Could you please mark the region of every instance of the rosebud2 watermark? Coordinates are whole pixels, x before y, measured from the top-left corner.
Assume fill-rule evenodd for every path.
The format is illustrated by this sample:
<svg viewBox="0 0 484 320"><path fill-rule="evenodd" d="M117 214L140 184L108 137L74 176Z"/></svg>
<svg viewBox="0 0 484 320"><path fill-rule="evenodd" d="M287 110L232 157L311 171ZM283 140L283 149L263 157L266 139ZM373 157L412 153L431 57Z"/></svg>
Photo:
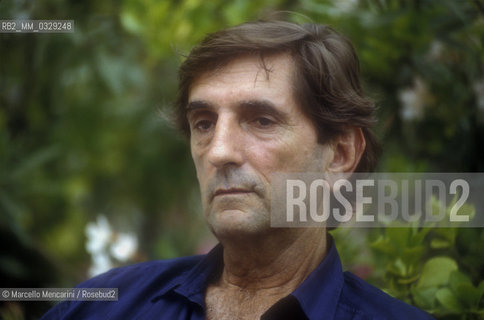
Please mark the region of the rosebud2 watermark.
<svg viewBox="0 0 484 320"><path fill-rule="evenodd" d="M271 227L317 227L324 224L328 227L342 226L363 227L397 226L402 227L417 223L434 227L484 227L484 217L475 213L484 211L484 173L372 173L356 173L349 175L340 174L298 173L281 173L271 176Z"/></svg>
<svg viewBox="0 0 484 320"><path fill-rule="evenodd" d="M61 301L65 300L76 301L118 301L118 288L0 288L0 301Z"/></svg>

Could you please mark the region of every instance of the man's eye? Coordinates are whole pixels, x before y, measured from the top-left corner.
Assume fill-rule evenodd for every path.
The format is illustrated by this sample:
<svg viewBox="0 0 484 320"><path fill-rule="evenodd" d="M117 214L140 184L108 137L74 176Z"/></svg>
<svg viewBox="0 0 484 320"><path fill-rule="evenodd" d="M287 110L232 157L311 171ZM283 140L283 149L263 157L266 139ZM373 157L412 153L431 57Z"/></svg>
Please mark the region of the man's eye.
<svg viewBox="0 0 484 320"><path fill-rule="evenodd" d="M209 130L212 126L212 122L208 120L202 120L195 123L195 129L199 130L200 131L205 131Z"/></svg>
<svg viewBox="0 0 484 320"><path fill-rule="evenodd" d="M273 125L275 122L269 118L265 117L259 117L254 120L256 121L254 121L257 126L263 128L267 128Z"/></svg>

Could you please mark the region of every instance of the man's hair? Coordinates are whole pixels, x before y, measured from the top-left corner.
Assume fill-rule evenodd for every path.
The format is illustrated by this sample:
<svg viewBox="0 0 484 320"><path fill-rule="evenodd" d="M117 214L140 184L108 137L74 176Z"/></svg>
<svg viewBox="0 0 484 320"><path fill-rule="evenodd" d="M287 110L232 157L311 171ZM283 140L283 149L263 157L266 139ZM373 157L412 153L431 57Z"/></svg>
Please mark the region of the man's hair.
<svg viewBox="0 0 484 320"><path fill-rule="evenodd" d="M373 101L364 96L360 83L358 58L350 41L329 26L314 24L301 25L283 21L259 21L246 23L210 34L199 45L194 47L179 69L179 91L175 104L178 127L189 137L190 130L186 116L186 111L190 88L194 81L205 74L219 70L238 57L252 55L260 57L262 66L269 76L270 70L264 65L264 57L284 53L291 55L295 68L293 79L294 97L304 113L313 121L318 133L318 142L323 144L329 142L352 126L361 128L366 141L366 148L355 171L364 172L373 171L376 165L379 153L379 144L370 127L376 122L374 115L375 107Z"/></svg>

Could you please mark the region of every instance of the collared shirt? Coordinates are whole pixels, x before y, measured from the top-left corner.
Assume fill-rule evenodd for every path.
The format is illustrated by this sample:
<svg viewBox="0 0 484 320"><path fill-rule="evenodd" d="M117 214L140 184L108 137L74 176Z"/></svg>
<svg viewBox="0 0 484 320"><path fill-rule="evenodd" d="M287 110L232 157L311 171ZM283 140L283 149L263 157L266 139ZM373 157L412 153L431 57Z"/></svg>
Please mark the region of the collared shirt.
<svg viewBox="0 0 484 320"><path fill-rule="evenodd" d="M180 258L169 260L148 262L115 269L82 283L77 287L96 288L118 288L118 301L68 301L57 304L41 320L54 319L137 319L198 320L205 319L205 293L208 283L220 275L223 267L223 247L219 245L206 255ZM343 272L337 251L332 241L326 256L316 269L289 295L278 302L266 311L261 319L265 320L282 319L307 319L368 320L372 319L413 320L433 319L430 315L412 306L406 304L390 296L348 272Z"/></svg>

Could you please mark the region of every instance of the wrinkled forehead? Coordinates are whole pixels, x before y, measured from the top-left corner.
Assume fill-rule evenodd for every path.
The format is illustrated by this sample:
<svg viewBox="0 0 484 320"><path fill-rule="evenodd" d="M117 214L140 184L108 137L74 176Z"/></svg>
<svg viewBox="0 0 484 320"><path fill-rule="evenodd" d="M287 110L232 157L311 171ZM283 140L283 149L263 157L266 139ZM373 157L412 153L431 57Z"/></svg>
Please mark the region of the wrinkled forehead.
<svg viewBox="0 0 484 320"><path fill-rule="evenodd" d="M252 85L265 84L273 82L279 82L283 81L292 93L294 90L294 81L295 65L291 55L288 53L281 53L263 54L259 53L257 54L245 54L221 61L216 65L200 72L193 80L189 88L188 94L190 95L193 87L202 84L209 84L216 81L221 82L229 82L240 76L247 76L248 71L252 71L252 77L245 80L252 82Z"/></svg>

